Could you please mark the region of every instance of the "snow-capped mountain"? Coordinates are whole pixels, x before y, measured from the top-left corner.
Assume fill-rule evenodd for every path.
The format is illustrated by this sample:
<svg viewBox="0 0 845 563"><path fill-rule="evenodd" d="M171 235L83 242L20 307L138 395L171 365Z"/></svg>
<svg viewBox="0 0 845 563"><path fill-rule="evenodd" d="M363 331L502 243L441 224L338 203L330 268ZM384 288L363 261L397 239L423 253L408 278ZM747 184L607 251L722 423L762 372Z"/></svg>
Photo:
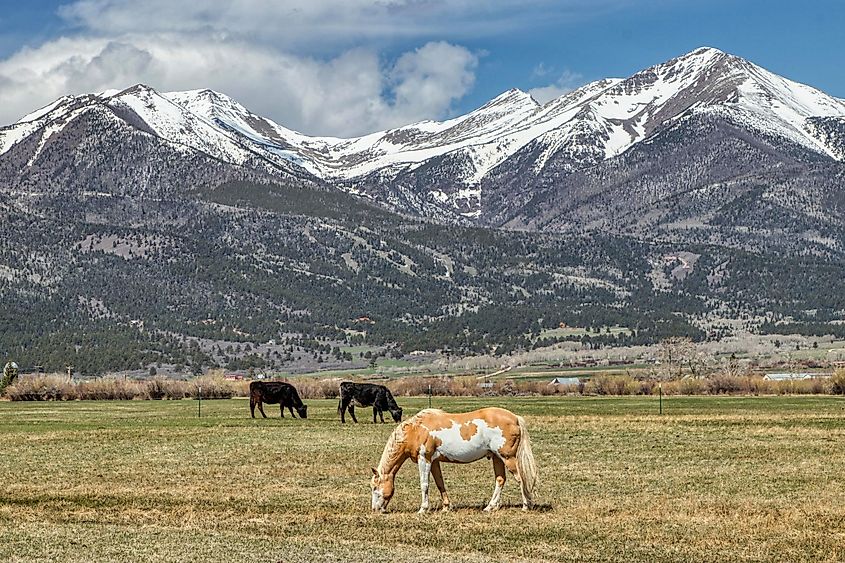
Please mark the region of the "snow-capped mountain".
<svg viewBox="0 0 845 563"><path fill-rule="evenodd" d="M520 90L507 91L473 112L442 122L426 121L350 139L306 136L255 114L225 95L209 90L161 93L141 84L125 90L65 97L20 119L16 124L0 129L0 160L13 161L19 180L40 163L54 161L50 147L68 147L57 139L73 137L75 150L84 151L71 127L96 115L102 125L153 137L157 149L229 165L265 176L309 180L365 196L402 211L440 217L491 218L488 199L514 208L529 200L533 195L517 188L501 193L516 177L524 187L536 180L583 170L614 158L674 127L706 117L730 122L751 135L784 143L834 161L845 159L845 102L810 87L782 78L748 61L712 48L703 48L642 71L626 79L609 79L593 82L542 105ZM76 153L76 165L94 166ZM16 176L8 166L4 177Z"/></svg>

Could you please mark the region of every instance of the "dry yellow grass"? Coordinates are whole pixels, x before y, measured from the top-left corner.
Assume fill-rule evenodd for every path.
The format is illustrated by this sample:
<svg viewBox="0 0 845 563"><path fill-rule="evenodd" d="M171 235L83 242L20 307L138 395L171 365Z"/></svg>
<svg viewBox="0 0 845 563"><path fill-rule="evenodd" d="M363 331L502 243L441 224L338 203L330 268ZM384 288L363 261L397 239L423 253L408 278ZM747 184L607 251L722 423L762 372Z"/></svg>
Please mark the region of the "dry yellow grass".
<svg viewBox="0 0 845 563"><path fill-rule="evenodd" d="M370 514L368 476L393 425L338 424L335 401L309 401L309 420L249 419L246 400L203 401L203 418L197 419L195 401L139 402L0 403L0 480L0 560L19 561L355 561L384 560L751 561L845 561L845 401L832 397L682 398L667 400L665 416L658 416L656 397L606 399L553 397L501 399L435 398L435 406L462 411L492 403L526 415L541 471L540 509L524 515L518 508L519 493L513 483L506 484L504 500L511 505L492 515L480 511L493 489L490 462L444 467L444 478L457 511L416 516L419 498L417 470L411 463L401 470L390 514ZM423 399L400 399L408 414L428 403Z"/></svg>

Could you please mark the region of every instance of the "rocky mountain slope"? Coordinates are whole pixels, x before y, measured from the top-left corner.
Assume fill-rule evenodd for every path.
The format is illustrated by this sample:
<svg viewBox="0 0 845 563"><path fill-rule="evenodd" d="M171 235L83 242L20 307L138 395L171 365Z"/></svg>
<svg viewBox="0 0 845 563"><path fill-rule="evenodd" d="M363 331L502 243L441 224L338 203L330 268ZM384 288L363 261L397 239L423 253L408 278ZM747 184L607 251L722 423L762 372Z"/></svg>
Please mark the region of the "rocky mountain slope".
<svg viewBox="0 0 845 563"><path fill-rule="evenodd" d="M585 327L626 326L628 332L590 335L586 345L653 342L668 335L718 338L738 328L776 330L775 321L790 319L812 333L840 330L845 314L845 102L719 51L704 48L622 79L597 80L542 106L520 90L508 91L471 113L443 122L422 122L353 139L307 137L253 113L225 95L207 90L161 93L145 86L61 99L0 130L0 211L7 220L0 247L0 353L59 369L69 361L91 373L161 363L286 369L367 362L344 351L365 345L380 351L448 350L455 353L505 353L541 345L540 335L562 323ZM260 355L240 346L263 342Z"/></svg>

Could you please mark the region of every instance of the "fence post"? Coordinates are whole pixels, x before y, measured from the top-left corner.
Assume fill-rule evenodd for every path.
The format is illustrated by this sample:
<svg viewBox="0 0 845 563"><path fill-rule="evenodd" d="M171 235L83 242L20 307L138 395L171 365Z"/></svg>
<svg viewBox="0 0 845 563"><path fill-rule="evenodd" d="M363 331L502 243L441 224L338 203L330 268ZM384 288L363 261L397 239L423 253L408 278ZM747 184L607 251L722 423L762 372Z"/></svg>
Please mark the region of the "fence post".
<svg viewBox="0 0 845 563"><path fill-rule="evenodd" d="M659 382L659 414L662 415L663 413L663 409L662 402L663 404L662 396L663 398L662 389L662 382L663 381Z"/></svg>
<svg viewBox="0 0 845 563"><path fill-rule="evenodd" d="M198 385L198 418L201 418L201 405L202 393L201 386Z"/></svg>
<svg viewBox="0 0 845 563"><path fill-rule="evenodd" d="M428 386L428 390L429 408L433 407L432 406L432 388L430 382Z"/></svg>

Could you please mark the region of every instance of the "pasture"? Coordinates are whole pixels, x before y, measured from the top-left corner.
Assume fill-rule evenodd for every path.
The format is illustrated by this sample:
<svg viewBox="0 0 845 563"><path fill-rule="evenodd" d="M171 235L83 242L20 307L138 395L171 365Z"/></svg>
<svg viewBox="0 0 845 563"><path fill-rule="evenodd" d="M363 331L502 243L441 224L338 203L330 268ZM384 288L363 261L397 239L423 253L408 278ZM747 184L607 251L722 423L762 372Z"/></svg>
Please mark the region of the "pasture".
<svg viewBox="0 0 845 563"><path fill-rule="evenodd" d="M268 420L250 418L247 399L204 401L199 419L195 400L0 404L0 561L18 561L403 561L565 560L576 561L843 561L845 552L845 399L815 397L671 398L659 417L656 398L434 398L434 406L457 412L495 404L526 416L541 474L537 511L521 513L517 486L510 478L503 494L505 507L492 515L480 512L494 488L490 461L442 467L454 512L419 515L418 473L414 464L408 462L398 474L396 494L386 515L370 513L369 477L394 424L372 425L369 409L361 409L360 424L339 425L335 400L309 400L308 420L278 419L278 406L268 406ZM428 404L426 399L397 398L407 417ZM434 506L440 498L432 486Z"/></svg>

